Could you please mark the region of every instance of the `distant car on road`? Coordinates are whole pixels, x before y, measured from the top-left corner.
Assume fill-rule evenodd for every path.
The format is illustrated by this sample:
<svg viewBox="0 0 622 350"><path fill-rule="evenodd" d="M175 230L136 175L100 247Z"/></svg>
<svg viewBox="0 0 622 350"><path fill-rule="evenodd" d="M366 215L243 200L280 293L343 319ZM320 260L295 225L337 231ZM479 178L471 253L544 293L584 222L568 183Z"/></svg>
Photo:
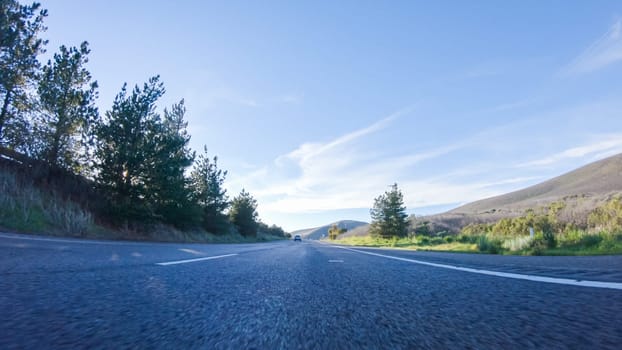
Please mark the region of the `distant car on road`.
<svg viewBox="0 0 622 350"><path fill-rule="evenodd" d="M294 236L294 241L300 241L302 240L300 235L298 234Z"/></svg>

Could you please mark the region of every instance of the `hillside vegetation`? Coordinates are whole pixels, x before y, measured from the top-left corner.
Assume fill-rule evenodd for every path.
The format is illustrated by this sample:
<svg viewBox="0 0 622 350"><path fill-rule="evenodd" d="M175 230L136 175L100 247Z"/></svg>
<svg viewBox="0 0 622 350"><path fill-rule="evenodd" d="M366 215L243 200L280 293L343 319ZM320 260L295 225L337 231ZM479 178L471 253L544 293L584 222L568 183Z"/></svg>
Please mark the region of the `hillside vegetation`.
<svg viewBox="0 0 622 350"><path fill-rule="evenodd" d="M559 214L564 208L563 202L556 202L548 207L537 211L527 210L525 215L512 218L505 218L493 223L471 224L463 228L460 234L445 233L436 235L429 231L422 231L420 226L413 230L408 237L390 237L357 236L341 237L337 243L352 245L378 247L392 247L422 250L432 250L502 254L533 255L584 255L607 254L622 254L622 201L620 196L615 196L608 201L592 210L587 218L587 228L580 228L573 224L561 222Z"/></svg>
<svg viewBox="0 0 622 350"><path fill-rule="evenodd" d="M622 193L622 153L589 164L580 168L539 184L517 191L467 204L442 214L433 215L412 219L414 225L423 222L428 222L431 230L435 232L450 231L458 234L462 228L470 224L483 223L491 223L506 218L521 216L528 210L536 210L550 205L556 201L565 204L558 214L562 222L570 223L582 228L587 228L587 218L591 211L607 202L615 195Z"/></svg>
<svg viewBox="0 0 622 350"><path fill-rule="evenodd" d="M46 29L45 20L48 14L38 3L23 5L15 0L2 0L0 4L0 67L0 191L0 226L6 229L27 232L114 238L182 240L211 240L214 234L251 240L269 236L283 238L288 235L279 227L265 225L258 220L257 201L245 189L231 199L223 187L228 171L219 169L216 156L210 157L206 146L199 155L189 147L190 139L184 99L165 108L158 104L166 90L158 75L132 88L124 83L108 111L101 113L96 106L99 85L88 70L90 48L86 41L75 47L60 46L47 62L39 62L39 55L45 52L47 43L41 36Z"/></svg>
<svg viewBox="0 0 622 350"><path fill-rule="evenodd" d="M85 234L93 229L93 215L89 209L85 208L54 190L45 191L35 185L32 178L24 176L4 164L0 168L0 226L26 232L63 232L69 235L80 236Z"/></svg>
<svg viewBox="0 0 622 350"><path fill-rule="evenodd" d="M235 232L224 234L212 234L200 228L182 230L163 224L152 224L137 228L120 227L107 222L106 218L97 214L101 209L102 200L92 186L91 182L83 178L69 174L56 174L48 180L44 170L31 166L26 167L8 160L4 150L0 149L0 231L5 230L16 232L87 238L106 239L154 240L159 241L190 242L225 243L266 241L285 238L286 234L279 229L259 223L259 231L255 237L247 237Z"/></svg>
<svg viewBox="0 0 622 350"><path fill-rule="evenodd" d="M373 237L369 231L369 226L363 226L338 237L339 243L369 246L386 246L416 249L515 254L547 255L622 254L622 155L617 155L588 165L540 184L504 195L471 203L442 214L410 218L408 237Z"/></svg>

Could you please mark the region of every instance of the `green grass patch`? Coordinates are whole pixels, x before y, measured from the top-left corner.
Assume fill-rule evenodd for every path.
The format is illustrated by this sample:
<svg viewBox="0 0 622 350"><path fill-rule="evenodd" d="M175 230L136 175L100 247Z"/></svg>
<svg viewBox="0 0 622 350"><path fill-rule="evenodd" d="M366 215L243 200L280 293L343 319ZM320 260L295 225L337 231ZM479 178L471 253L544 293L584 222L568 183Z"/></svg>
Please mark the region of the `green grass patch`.
<svg viewBox="0 0 622 350"><path fill-rule="evenodd" d="M472 253L478 253L477 247L475 244L455 242L451 242L453 243L448 243L431 246L417 246L412 249L430 251L440 251L449 252Z"/></svg>
<svg viewBox="0 0 622 350"><path fill-rule="evenodd" d="M339 244L355 246L372 247L387 247L417 250L438 251L461 252L477 252L476 244L467 242L460 242L452 239L448 240L441 237L435 237L419 236L407 238L396 238L392 239L369 237L371 236L360 236L358 237L347 237L333 241L329 241Z"/></svg>
<svg viewBox="0 0 622 350"><path fill-rule="evenodd" d="M622 233L610 233L606 232L594 233L589 233L585 231L577 230L561 235L546 235L539 233L532 237L527 235L509 236L496 236L491 234L471 235L463 235L440 237L418 236L403 238L386 239L367 236L342 238L331 242L338 244L367 247L374 247L397 248L430 251L436 251L514 255L548 255L555 256L568 255L572 256L589 255L603 255L622 254Z"/></svg>
<svg viewBox="0 0 622 350"><path fill-rule="evenodd" d="M545 255L607 255L622 254L622 234L620 233L614 234L606 232L602 232L597 234L581 233L571 235L570 237L561 236L556 247L546 249L544 252Z"/></svg>

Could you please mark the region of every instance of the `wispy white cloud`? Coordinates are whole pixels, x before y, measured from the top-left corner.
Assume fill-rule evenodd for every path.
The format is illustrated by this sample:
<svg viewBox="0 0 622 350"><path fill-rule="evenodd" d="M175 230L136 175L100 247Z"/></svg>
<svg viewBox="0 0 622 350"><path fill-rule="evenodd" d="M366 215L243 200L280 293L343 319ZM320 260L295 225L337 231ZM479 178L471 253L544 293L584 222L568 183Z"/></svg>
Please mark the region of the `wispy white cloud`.
<svg viewBox="0 0 622 350"><path fill-rule="evenodd" d="M425 205L443 204L465 199L480 197L485 186L478 184L476 189L432 180L410 180L404 177L412 167L422 162L443 156L465 146L457 144L406 154L394 154L378 151L378 153L369 152L367 136L380 132L390 127L397 127L393 122L402 116L413 112L415 108L409 107L379 120L366 127L347 133L326 142L304 143L294 150L276 158L272 164L235 181L238 186L245 184L252 188L260 203L260 212L299 213L319 212L349 208L368 208L374 197L386 190L386 186L396 181L400 182L400 187L414 189L412 193L418 193L417 201L410 201L407 197L407 203L410 207L419 206L421 198L425 198ZM485 194L497 192L485 190Z"/></svg>
<svg viewBox="0 0 622 350"><path fill-rule="evenodd" d="M370 125L342 135L325 142L305 143L290 152L278 157L270 164L245 176L235 179L233 185L245 185L252 188L260 203L260 212L285 213L295 214L321 212L351 208L369 208L374 197L386 190L386 186L397 181L405 194L405 203L409 208L413 208L471 201L500 194L513 189L518 185L535 180L534 176L514 176L509 178L489 174L490 169L479 169L470 173L476 180L465 181L462 176L452 177L435 174L413 176L409 174L423 162L434 160L471 147L476 147L490 138L490 133L500 131L499 126L440 147L407 153L399 153L385 149L376 153L370 152L366 145L368 136L396 126L394 122L399 117L412 112L413 108L408 108L376 121Z"/></svg>
<svg viewBox="0 0 622 350"><path fill-rule="evenodd" d="M616 154L622 152L622 134L612 134L608 135L602 135L597 141L579 146L570 148L555 154L546 157L523 163L517 165L517 167L527 167L548 166L570 159L582 158L592 155L601 155L603 156Z"/></svg>
<svg viewBox="0 0 622 350"><path fill-rule="evenodd" d="M341 136L327 143L305 143L295 150L287 154L286 157L290 159L296 159L303 163L307 162L308 160L338 147L352 142L362 137L375 132L384 128L399 116L408 112L407 109L403 111L400 111L378 121L369 126L349 133Z"/></svg>
<svg viewBox="0 0 622 350"><path fill-rule="evenodd" d="M568 65L562 71L563 74L578 74L587 73L598 70L622 60L622 19L617 19L604 35L594 42Z"/></svg>

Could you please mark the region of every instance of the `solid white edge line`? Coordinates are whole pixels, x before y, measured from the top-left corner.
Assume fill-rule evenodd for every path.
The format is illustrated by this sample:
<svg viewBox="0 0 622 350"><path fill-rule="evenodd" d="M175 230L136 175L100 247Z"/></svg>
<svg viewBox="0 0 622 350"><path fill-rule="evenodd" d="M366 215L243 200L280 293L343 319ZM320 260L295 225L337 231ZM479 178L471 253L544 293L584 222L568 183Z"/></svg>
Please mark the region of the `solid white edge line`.
<svg viewBox="0 0 622 350"><path fill-rule="evenodd" d="M460 271L479 274L501 277L539 282L587 287L598 288L604 288L622 290L622 283L614 282L608 282L570 279L520 274L470 268L434 263L413 259L404 258L393 256L375 253L333 245L332 247L338 248L360 253L402 261L424 265Z"/></svg>
<svg viewBox="0 0 622 350"><path fill-rule="evenodd" d="M209 260L222 258L239 255L237 253L235 254L229 254L223 255L198 258L183 260L164 262L160 263L156 263L156 265L165 266L180 264L195 262L207 260Z"/></svg>

